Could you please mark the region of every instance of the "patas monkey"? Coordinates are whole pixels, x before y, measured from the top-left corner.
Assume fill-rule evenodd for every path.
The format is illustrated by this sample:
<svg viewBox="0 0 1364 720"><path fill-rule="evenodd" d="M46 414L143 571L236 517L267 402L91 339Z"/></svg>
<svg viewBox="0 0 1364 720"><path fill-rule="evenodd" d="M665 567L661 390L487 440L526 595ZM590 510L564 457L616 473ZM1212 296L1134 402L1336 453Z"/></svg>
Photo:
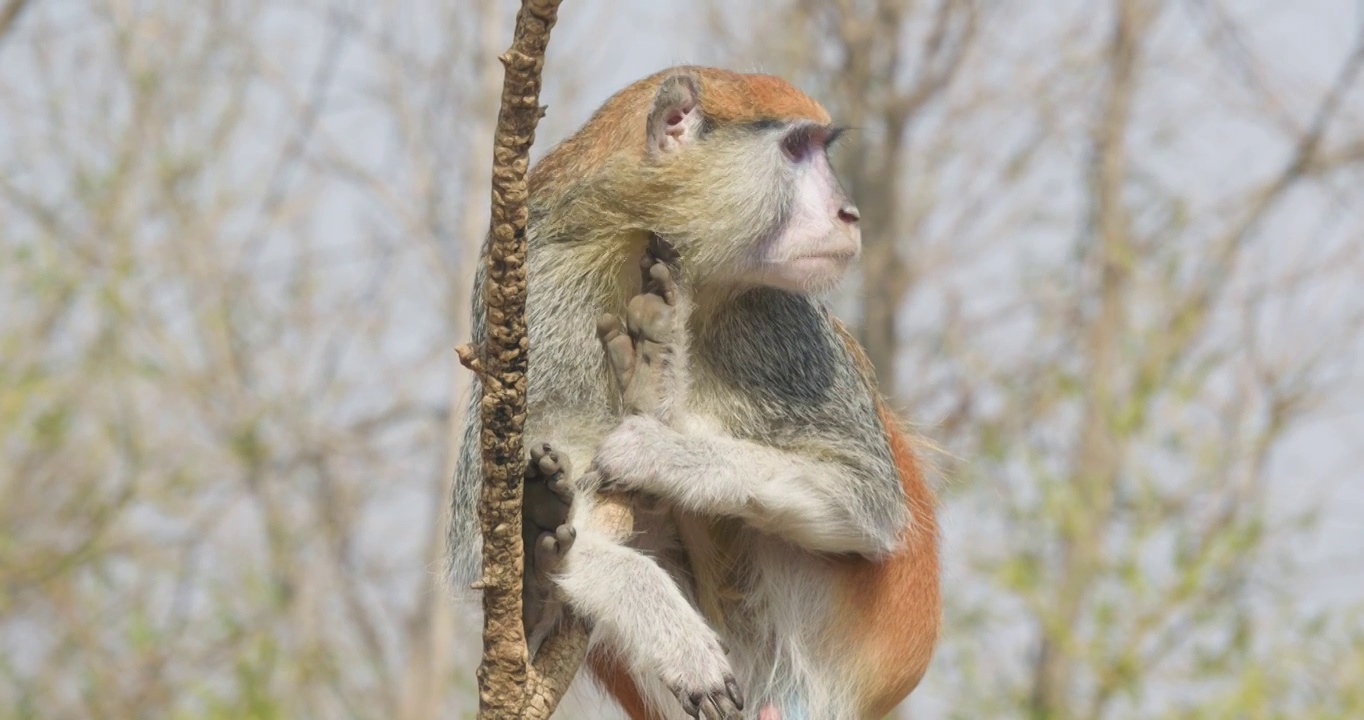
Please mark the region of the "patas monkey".
<svg viewBox="0 0 1364 720"><path fill-rule="evenodd" d="M610 98L580 130L544 157L530 173L528 329L530 338L528 441L533 453L527 500L528 553L539 577L593 628L592 672L633 718L696 716L804 720L881 717L916 686L931 656L940 623L936 521L911 441L884 407L864 353L815 296L835 286L860 250L859 215L833 174L825 151L838 134L822 106L777 77L680 66L641 80ZM455 581L468 584L478 577L480 544L474 512L480 479L477 408L471 405L453 504L452 550ZM638 501L634 535L625 538L601 524L599 492L622 493ZM538 640L555 617L531 581L527 609ZM474 338L484 337L481 274L475 291ZM652 396L648 411L627 414L622 394ZM678 258L654 258L658 248L671 246Z"/></svg>

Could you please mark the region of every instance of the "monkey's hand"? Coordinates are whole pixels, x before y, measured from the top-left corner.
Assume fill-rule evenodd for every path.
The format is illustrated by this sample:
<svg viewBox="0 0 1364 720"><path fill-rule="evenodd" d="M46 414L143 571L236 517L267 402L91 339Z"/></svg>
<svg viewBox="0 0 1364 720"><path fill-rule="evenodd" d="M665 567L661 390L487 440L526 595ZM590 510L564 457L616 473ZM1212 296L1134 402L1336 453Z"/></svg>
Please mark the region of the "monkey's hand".
<svg viewBox="0 0 1364 720"><path fill-rule="evenodd" d="M626 412L652 415L667 422L683 403L685 392L685 339L686 305L674 268L677 262L675 250L654 235L641 260L642 291L628 302L625 321L607 313L598 320L597 329L622 394Z"/></svg>
<svg viewBox="0 0 1364 720"><path fill-rule="evenodd" d="M533 635L555 599L551 576L561 571L564 557L576 538L576 532L569 520L573 499L573 490L570 484L571 468L567 456L556 452L549 443L533 444L525 475L525 490L523 502L523 543L525 555L525 579L523 585L523 621L527 635Z"/></svg>

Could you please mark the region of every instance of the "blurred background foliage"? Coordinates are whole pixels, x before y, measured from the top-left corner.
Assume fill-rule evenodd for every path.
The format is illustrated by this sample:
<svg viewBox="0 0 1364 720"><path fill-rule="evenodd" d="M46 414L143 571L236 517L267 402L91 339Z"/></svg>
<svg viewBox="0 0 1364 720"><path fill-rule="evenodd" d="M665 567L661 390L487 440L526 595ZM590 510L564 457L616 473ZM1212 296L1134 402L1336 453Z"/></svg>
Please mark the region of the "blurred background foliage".
<svg viewBox="0 0 1364 720"><path fill-rule="evenodd" d="M1364 9L1349 0L1056 0L784 0L641 3L577 0L565 4L550 57L540 155L618 87L672 63L695 62L784 74L854 129L836 161L864 211L865 260L834 308L856 326L895 405L945 452L936 459L944 520L947 627L934 665L903 718L1364 718L1364 445L1364 380L1358 370L1364 295ZM486 228L491 127L515 3L315 0L0 0L0 718L472 718L478 618L440 585L443 516L464 376L451 349L466 338L471 260ZM589 694L568 704L563 717L609 716Z"/></svg>

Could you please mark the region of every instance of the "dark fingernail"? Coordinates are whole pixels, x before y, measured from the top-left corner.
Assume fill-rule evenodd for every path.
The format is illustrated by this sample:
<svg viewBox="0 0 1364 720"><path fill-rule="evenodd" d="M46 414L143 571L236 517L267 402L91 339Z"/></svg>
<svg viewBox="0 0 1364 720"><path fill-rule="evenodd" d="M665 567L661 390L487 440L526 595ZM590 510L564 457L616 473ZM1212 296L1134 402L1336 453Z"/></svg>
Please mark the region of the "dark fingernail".
<svg viewBox="0 0 1364 720"><path fill-rule="evenodd" d="M700 702L702 698L701 693L693 693L688 696L687 704L684 709L690 715L694 717L699 717Z"/></svg>
<svg viewBox="0 0 1364 720"><path fill-rule="evenodd" d="M732 677L727 677L725 683L726 691L729 697L734 703L738 710L744 709L744 701L736 679Z"/></svg>

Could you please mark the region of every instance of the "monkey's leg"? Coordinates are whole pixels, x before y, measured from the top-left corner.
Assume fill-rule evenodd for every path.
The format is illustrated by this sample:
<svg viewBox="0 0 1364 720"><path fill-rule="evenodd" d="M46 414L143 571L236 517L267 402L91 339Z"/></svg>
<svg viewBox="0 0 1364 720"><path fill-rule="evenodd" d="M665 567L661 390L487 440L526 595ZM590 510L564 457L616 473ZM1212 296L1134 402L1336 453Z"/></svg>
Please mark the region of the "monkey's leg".
<svg viewBox="0 0 1364 720"><path fill-rule="evenodd" d="M556 452L549 443L532 444L525 475L525 490L523 504L523 539L525 569L523 585L523 623L531 648L536 648L553 626L558 614L550 576L561 569L563 557L571 547L576 537L576 532L569 521L573 499L571 465L567 456Z"/></svg>

